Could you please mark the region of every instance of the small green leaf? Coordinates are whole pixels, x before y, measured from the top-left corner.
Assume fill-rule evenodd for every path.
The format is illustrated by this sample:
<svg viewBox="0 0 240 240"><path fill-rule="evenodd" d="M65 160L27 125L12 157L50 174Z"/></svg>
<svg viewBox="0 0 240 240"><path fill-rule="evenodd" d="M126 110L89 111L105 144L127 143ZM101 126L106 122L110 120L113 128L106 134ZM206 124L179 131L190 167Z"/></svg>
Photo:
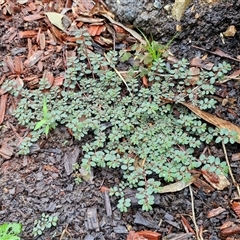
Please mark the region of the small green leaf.
<svg viewBox="0 0 240 240"><path fill-rule="evenodd" d="M42 119L42 120L38 122L35 126L34 130L38 130L39 129L44 125L46 124L46 120Z"/></svg>

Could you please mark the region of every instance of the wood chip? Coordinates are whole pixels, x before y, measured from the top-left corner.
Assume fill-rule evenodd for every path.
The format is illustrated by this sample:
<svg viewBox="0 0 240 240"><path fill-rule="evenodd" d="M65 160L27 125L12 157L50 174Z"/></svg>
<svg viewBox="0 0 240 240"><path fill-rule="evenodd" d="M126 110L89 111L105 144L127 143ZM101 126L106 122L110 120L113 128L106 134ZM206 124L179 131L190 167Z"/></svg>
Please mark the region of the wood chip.
<svg viewBox="0 0 240 240"><path fill-rule="evenodd" d="M99 224L97 214L97 208L95 207L91 207L93 208L88 208L87 213L87 217L86 226L87 230L93 230L97 231L101 230L99 228Z"/></svg>
<svg viewBox="0 0 240 240"><path fill-rule="evenodd" d="M13 154L14 153L13 148L8 145L4 143L1 145L0 151L0 155L5 159L10 159Z"/></svg>
<svg viewBox="0 0 240 240"><path fill-rule="evenodd" d="M77 147L75 147L71 153L67 153L64 155L63 162L64 160L64 165L67 175L70 175L73 171L73 164L75 164L76 163L80 153L80 149Z"/></svg>
<svg viewBox="0 0 240 240"><path fill-rule="evenodd" d="M0 124L2 124L4 119L6 108L8 96L8 94L3 94L0 99Z"/></svg>
<svg viewBox="0 0 240 240"><path fill-rule="evenodd" d="M31 67L37 63L41 58L43 54L43 51L41 50L39 50L33 54L29 59L24 62L24 65L27 67Z"/></svg>

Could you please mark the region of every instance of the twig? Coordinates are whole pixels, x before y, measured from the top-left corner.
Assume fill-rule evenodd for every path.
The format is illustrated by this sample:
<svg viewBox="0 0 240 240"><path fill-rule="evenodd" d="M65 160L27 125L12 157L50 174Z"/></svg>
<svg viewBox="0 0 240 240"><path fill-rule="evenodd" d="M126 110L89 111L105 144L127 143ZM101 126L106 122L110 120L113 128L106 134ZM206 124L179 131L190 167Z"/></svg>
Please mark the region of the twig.
<svg viewBox="0 0 240 240"><path fill-rule="evenodd" d="M127 88L127 89L129 92L131 96L132 98L133 96L130 89L129 88L125 80L120 73L115 67L112 67L114 70L124 83ZM110 62L110 61L107 57L105 53L104 54L104 55L108 62Z"/></svg>
<svg viewBox="0 0 240 240"><path fill-rule="evenodd" d="M59 240L62 240L66 232L68 235L70 235L71 240L72 239L71 235L68 231L67 228L68 230L68 224L66 224L66 226L62 232L62 233Z"/></svg>
<svg viewBox="0 0 240 240"><path fill-rule="evenodd" d="M195 214L194 205L194 201L192 189L191 184L189 187L191 199L192 215L192 220L194 224L196 230L196 234L197 240L203 240L203 238L201 234L198 233L200 233L199 228L196 222Z"/></svg>
<svg viewBox="0 0 240 240"><path fill-rule="evenodd" d="M229 171L229 173L231 177L233 183L236 188L238 193L238 197L240 198L240 190L239 186L234 177L232 171L229 161L227 154L226 148L224 142L222 141L223 150L224 150L225 159L227 163Z"/></svg>

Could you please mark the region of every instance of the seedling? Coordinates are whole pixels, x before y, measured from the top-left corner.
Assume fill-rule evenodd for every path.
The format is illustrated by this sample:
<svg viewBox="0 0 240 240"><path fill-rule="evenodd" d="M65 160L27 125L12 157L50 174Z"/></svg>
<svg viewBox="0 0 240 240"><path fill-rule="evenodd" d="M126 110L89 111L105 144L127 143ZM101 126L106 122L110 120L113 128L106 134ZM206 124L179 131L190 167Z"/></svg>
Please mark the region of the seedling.
<svg viewBox="0 0 240 240"><path fill-rule="evenodd" d="M139 44L135 44L133 45L131 50L134 51L135 51L134 58L140 60L140 62L142 62L146 65L151 65L153 62L162 57L162 55L169 47L176 37L177 37L179 33L175 34L172 38L166 45L162 45L162 44L154 40L152 36L150 41L145 34L139 29L138 28L139 31L142 35L146 42L146 45ZM123 50L122 53L121 60L123 61L127 61L132 55L132 54Z"/></svg>
<svg viewBox="0 0 240 240"><path fill-rule="evenodd" d="M41 218L39 221L38 219L34 221L33 235L34 237L42 235L44 230L48 229L54 226L57 226L58 216L49 215L44 213L42 213Z"/></svg>
<svg viewBox="0 0 240 240"><path fill-rule="evenodd" d="M22 231L22 224L18 223L5 223L1 225L0 226L0 239L3 240L20 240L20 237L18 236Z"/></svg>
<svg viewBox="0 0 240 240"><path fill-rule="evenodd" d="M46 135L47 138L48 135L50 130L55 128L55 123L54 125L51 121L51 115L50 115L48 110L46 97L44 95L43 100L43 107L42 109L43 117L36 125L34 129L35 131L43 127L45 128L45 131L44 131Z"/></svg>

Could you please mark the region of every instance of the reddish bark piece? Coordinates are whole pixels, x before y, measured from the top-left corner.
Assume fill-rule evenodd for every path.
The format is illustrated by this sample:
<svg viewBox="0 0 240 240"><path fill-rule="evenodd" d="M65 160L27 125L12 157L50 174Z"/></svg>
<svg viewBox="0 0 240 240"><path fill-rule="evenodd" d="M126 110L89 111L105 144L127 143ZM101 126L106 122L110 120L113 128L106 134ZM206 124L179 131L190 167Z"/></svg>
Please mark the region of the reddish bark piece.
<svg viewBox="0 0 240 240"><path fill-rule="evenodd" d="M23 31L19 32L19 37L22 38L31 38L35 36L37 36L37 31L31 30L27 30L29 31Z"/></svg>
<svg viewBox="0 0 240 240"><path fill-rule="evenodd" d="M231 207L238 216L239 218L240 216L240 202L236 200L232 200L230 203Z"/></svg>
<svg viewBox="0 0 240 240"><path fill-rule="evenodd" d="M52 86L54 82L54 78L53 73L48 71L44 71L43 76L44 79L47 79L50 85L51 86Z"/></svg>
<svg viewBox="0 0 240 240"><path fill-rule="evenodd" d="M29 59L24 62L24 65L27 67L31 67L37 63L41 58L43 54L43 51L39 50L33 54Z"/></svg>
<svg viewBox="0 0 240 240"><path fill-rule="evenodd" d="M29 8L33 11L35 11L37 8L35 4L36 3L30 2L28 5Z"/></svg>
<svg viewBox="0 0 240 240"><path fill-rule="evenodd" d="M8 94L3 94L0 99L0 124L2 124L4 119L6 108L8 96Z"/></svg>
<svg viewBox="0 0 240 240"><path fill-rule="evenodd" d="M113 24L113 26L115 30L117 33L126 34L128 33L126 30L119 26L115 24Z"/></svg>
<svg viewBox="0 0 240 240"><path fill-rule="evenodd" d="M221 207L217 207L219 208L211 209L213 210L209 211L207 217L210 218L214 217L220 214L225 211L227 210Z"/></svg>
<svg viewBox="0 0 240 240"><path fill-rule="evenodd" d="M13 74L14 72L15 74L14 64L11 56L6 56L4 60L5 60L7 66Z"/></svg>
<svg viewBox="0 0 240 240"><path fill-rule="evenodd" d="M102 186L100 189L101 192L104 192L109 191L109 188L105 186Z"/></svg>
<svg viewBox="0 0 240 240"><path fill-rule="evenodd" d="M58 76L60 77L56 77L54 80L53 86L61 86L63 84L64 78L65 77Z"/></svg>
<svg viewBox="0 0 240 240"><path fill-rule="evenodd" d="M0 151L0 155L5 159L10 159L13 154L13 150L12 147L11 147L6 144L4 142L1 146Z"/></svg>
<svg viewBox="0 0 240 240"><path fill-rule="evenodd" d="M136 232L140 235L138 236L143 236L145 238L149 240L160 240L161 234L156 232L145 230L144 231Z"/></svg>
<svg viewBox="0 0 240 240"><path fill-rule="evenodd" d="M240 153L235 153L233 154L232 155L232 156L231 160L234 161L239 161L240 159Z"/></svg>
<svg viewBox="0 0 240 240"><path fill-rule="evenodd" d="M21 74L23 73L23 64L20 57L14 57L14 61L13 59L14 63L14 67L15 73L20 75Z"/></svg>
<svg viewBox="0 0 240 240"><path fill-rule="evenodd" d="M237 70L235 71L230 75L226 78L231 78L229 79L237 77L240 75L240 70Z"/></svg>
<svg viewBox="0 0 240 240"><path fill-rule="evenodd" d="M233 222L227 221L229 222L224 223L220 228L221 237L225 238L228 237L232 236L236 234L239 234L240 232L240 226L236 224Z"/></svg>
<svg viewBox="0 0 240 240"><path fill-rule="evenodd" d="M39 36L39 41L40 49L43 50L44 50L46 46L46 42L45 35L44 33L40 33Z"/></svg>
<svg viewBox="0 0 240 240"><path fill-rule="evenodd" d="M146 76L144 76L142 77L143 85L146 87L150 86L148 84L148 80Z"/></svg>
<svg viewBox="0 0 240 240"><path fill-rule="evenodd" d="M60 171L60 170L53 166L49 165L44 165L43 168L44 170L56 173L59 173Z"/></svg>
<svg viewBox="0 0 240 240"><path fill-rule="evenodd" d="M53 26L52 24L51 27L51 32L56 38L57 39L61 42L63 41L63 36L61 31L59 30L58 29L58 28Z"/></svg>
<svg viewBox="0 0 240 240"><path fill-rule="evenodd" d="M144 237L139 235L138 233L134 231L131 231L128 233L127 240L148 240L148 239Z"/></svg>
<svg viewBox="0 0 240 240"><path fill-rule="evenodd" d="M214 173L210 172L206 170L202 170L203 175L207 176L210 181L217 184L218 182L219 184L219 177Z"/></svg>
<svg viewBox="0 0 240 240"><path fill-rule="evenodd" d="M204 192L208 194L214 191L215 190L211 185L204 181L198 178L199 179L196 179L193 183L196 187L200 189L201 188Z"/></svg>
<svg viewBox="0 0 240 240"><path fill-rule="evenodd" d="M106 27L104 25L98 26L100 25L93 25L88 28L88 32L90 35L91 36L96 36L100 35L104 30L105 32Z"/></svg>
<svg viewBox="0 0 240 240"><path fill-rule="evenodd" d="M196 235L194 230L192 228L187 219L182 215L181 216L181 221L186 231L189 232L194 233L192 234Z"/></svg>
<svg viewBox="0 0 240 240"><path fill-rule="evenodd" d="M31 15L23 17L23 20L26 21L30 22L33 21L41 19L45 17L44 15L38 14L34 14L32 15Z"/></svg>

